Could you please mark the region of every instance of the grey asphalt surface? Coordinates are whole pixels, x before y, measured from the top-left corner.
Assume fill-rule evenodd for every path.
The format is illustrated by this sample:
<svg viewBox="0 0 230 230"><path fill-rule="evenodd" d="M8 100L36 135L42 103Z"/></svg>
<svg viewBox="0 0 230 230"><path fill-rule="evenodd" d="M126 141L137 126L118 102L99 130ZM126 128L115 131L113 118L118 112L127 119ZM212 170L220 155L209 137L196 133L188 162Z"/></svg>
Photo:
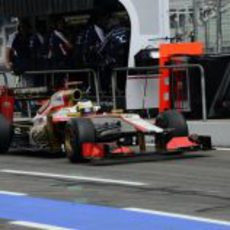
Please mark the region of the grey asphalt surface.
<svg viewBox="0 0 230 230"><path fill-rule="evenodd" d="M157 159L152 162L147 162L101 166L94 166L86 164L70 164L67 159L61 156L48 156L43 153L37 153L13 152L6 154L0 156L0 179L1 183L0 190L24 193L34 197L41 197L60 200L74 201L80 203L92 204L122 208L133 207L201 217L220 220L230 221L230 151L218 151L199 152L192 153L192 157L179 159L163 160ZM132 186L66 179L10 174L3 172L4 169L13 170L31 171L56 174L104 178L109 179L144 183L146 185L140 186ZM0 220L0 229L21 229L23 228L8 225L6 220Z"/></svg>

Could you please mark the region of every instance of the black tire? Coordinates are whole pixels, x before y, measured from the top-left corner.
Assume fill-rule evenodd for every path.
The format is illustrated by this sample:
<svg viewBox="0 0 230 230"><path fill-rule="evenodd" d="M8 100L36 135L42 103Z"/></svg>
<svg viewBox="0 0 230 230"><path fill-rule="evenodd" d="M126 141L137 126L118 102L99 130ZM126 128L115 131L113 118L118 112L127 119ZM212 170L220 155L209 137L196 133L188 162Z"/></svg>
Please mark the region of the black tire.
<svg viewBox="0 0 230 230"><path fill-rule="evenodd" d="M12 138L13 132L12 126L10 124L6 119L5 117L0 114L0 154L6 153L8 150L10 146Z"/></svg>
<svg viewBox="0 0 230 230"><path fill-rule="evenodd" d="M172 132L170 132L171 135L169 136L174 137L189 136L188 126L185 119L182 114L175 110L169 110L162 113L161 113L157 116L155 124L160 127L164 129L172 129Z"/></svg>
<svg viewBox="0 0 230 230"><path fill-rule="evenodd" d="M74 163L81 162L85 160L82 154L82 143L91 142L95 142L95 129L93 124L92 121L86 118L75 118L70 120L69 120L66 125L65 132L65 142L64 140L66 154L70 162Z"/></svg>

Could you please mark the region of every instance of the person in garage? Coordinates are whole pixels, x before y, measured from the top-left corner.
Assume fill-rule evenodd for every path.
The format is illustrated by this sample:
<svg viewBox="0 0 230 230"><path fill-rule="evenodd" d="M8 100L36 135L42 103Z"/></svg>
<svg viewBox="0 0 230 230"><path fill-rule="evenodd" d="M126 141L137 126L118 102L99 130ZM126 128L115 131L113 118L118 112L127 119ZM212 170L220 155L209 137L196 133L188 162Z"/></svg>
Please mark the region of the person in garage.
<svg viewBox="0 0 230 230"><path fill-rule="evenodd" d="M30 69L31 65L30 60L31 57L30 48L31 26L27 20L22 19L19 23L16 31L9 36L6 46L5 57L5 66L7 70L12 71L17 75L18 75L22 76L25 71ZM31 84L32 83L31 79L26 77L22 77L21 80L21 84L25 86L27 86Z"/></svg>
<svg viewBox="0 0 230 230"><path fill-rule="evenodd" d="M48 49L49 49L48 54L49 65L51 69L58 70L69 69L71 68L72 56L73 46L70 40L67 36L66 29L66 24L63 18L59 18L61 19L57 19L52 23L54 23L54 27L51 32L49 36ZM54 83L53 87L58 89L64 87L65 83L65 76L62 75L64 74L56 74L55 76Z"/></svg>
<svg viewBox="0 0 230 230"><path fill-rule="evenodd" d="M61 18L54 22L54 27L50 34L49 39L49 46L48 59L50 60L51 68L54 69L65 69L69 68L69 64L70 62L73 46L71 42L68 38L66 34L65 22L63 18Z"/></svg>
<svg viewBox="0 0 230 230"><path fill-rule="evenodd" d="M83 39L83 53L84 63L86 66L93 67L97 67L100 60L98 53L99 48L104 41L105 39L105 34L103 26L104 22L104 16L98 12L95 12L90 18L87 24Z"/></svg>

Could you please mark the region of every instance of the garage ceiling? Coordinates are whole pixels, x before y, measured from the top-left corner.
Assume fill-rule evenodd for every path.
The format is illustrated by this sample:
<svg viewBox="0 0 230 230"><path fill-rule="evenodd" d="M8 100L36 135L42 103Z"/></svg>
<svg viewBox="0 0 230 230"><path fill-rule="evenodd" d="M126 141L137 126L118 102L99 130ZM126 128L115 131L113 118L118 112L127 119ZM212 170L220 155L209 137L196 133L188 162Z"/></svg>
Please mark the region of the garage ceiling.
<svg viewBox="0 0 230 230"><path fill-rule="evenodd" d="M9 16L22 17L33 16L46 15L72 12L82 10L89 10L93 8L94 4L94 0L0 0L0 15L3 16Z"/></svg>

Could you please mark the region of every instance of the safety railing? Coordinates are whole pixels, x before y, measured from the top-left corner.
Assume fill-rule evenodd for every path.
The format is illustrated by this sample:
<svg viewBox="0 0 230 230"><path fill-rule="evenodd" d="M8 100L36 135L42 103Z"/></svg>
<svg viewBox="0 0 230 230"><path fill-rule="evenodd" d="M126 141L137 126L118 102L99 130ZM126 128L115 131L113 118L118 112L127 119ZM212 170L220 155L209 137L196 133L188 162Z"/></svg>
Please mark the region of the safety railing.
<svg viewBox="0 0 230 230"><path fill-rule="evenodd" d="M112 95L113 105L113 109L117 109L116 90L117 85L117 81L118 73L121 72L125 72L127 77L130 71L155 71L164 70L162 69L168 70L186 68L190 69L193 68L197 69L200 71L201 89L202 112L202 117L203 121L206 121L207 120L206 95L206 89L205 76L205 72L203 66L199 64L182 64L178 65L159 66L145 67L125 67L115 68L113 69L111 83L112 81Z"/></svg>
<svg viewBox="0 0 230 230"><path fill-rule="evenodd" d="M91 77L93 78L95 89L96 101L98 105L100 105L100 101L99 86L99 82L97 74L95 70L87 68L88 69L65 69L57 70L59 69L54 70L50 70L32 71L27 71L23 73L23 76L27 76L31 75L33 77L39 76L43 75L46 79L49 78L51 78L51 83L52 87L54 85L55 75L58 74L66 74L67 77L69 77L69 74L78 73L87 73L88 75L89 87L92 87L89 85L91 85L90 81Z"/></svg>

